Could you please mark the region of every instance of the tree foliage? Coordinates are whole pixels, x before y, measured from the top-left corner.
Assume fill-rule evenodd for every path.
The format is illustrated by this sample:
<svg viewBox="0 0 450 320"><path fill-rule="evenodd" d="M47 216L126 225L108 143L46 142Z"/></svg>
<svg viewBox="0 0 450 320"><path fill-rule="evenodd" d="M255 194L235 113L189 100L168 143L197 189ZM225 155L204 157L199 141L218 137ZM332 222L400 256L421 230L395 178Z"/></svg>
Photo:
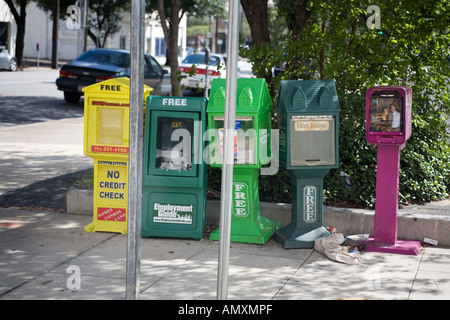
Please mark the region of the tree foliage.
<svg viewBox="0 0 450 320"><path fill-rule="evenodd" d="M88 36L93 40L97 47L105 47L108 37L120 31L120 26L118 23L123 17L123 13L130 10L131 6L129 0L111 0L107 1L97 0L89 0Z"/></svg>
<svg viewBox="0 0 450 320"><path fill-rule="evenodd" d="M409 0L405 1L381 0L377 2L381 12L381 30L369 29L366 24L368 16L367 7L373 3L367 0L354 0L332 1L317 0L301 1L277 1L279 12L289 29L288 34L276 42L272 41L251 48L249 56L257 73L270 73L273 67L286 61L286 72L271 79L269 87L274 98L281 79L335 79L341 108L340 141L340 160L339 169L332 171L325 179L325 195L328 202L344 202L372 207L375 201L376 151L365 141L365 93L369 87L377 85L410 85L413 91L413 134L401 154L400 199L402 203L443 199L450 193L450 136L446 122L450 113L449 94L449 65L450 47L448 29L450 16L448 0ZM303 12L308 22L299 29L296 25L294 12ZM263 182L263 188L269 187L268 194L272 197L276 192L268 182L266 187Z"/></svg>

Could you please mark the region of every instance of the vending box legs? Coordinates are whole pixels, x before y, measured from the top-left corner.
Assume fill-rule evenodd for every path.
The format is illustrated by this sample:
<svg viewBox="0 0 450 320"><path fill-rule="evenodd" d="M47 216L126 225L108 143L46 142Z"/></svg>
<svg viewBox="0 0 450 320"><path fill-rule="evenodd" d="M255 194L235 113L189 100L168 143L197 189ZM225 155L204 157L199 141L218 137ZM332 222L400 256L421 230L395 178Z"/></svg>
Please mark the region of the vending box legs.
<svg viewBox="0 0 450 320"><path fill-rule="evenodd" d="M283 245L284 248L310 248L314 247L315 240L322 237L326 237L331 234L323 225L323 179L329 170L322 170L306 171L295 170L289 172L292 188L292 203L291 222L274 234L274 239Z"/></svg>
<svg viewBox="0 0 450 320"><path fill-rule="evenodd" d="M232 220L230 236L230 241L235 242L265 244L280 226L279 221L273 221L265 217L260 215L260 208L258 184L259 168L241 168L237 166L234 168L233 181L233 191ZM215 240L219 240L220 236L220 229L217 229L210 234L210 239Z"/></svg>

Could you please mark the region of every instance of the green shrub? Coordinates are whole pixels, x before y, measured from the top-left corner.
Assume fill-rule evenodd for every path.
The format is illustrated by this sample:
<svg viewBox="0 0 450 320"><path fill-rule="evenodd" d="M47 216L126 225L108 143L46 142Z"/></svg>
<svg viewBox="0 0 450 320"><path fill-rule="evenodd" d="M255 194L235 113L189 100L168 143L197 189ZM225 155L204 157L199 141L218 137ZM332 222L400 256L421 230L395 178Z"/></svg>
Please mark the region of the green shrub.
<svg viewBox="0 0 450 320"><path fill-rule="evenodd" d="M368 29L366 25L368 1L360 0L329 2L313 0L307 2L310 14L307 26L297 35L290 33L274 42L266 43L258 47L252 47L246 54L253 63L253 73L265 76L274 101L280 80L311 79L334 79L341 107L339 165L338 170L331 170L324 180L324 199L326 204L373 207L375 203L377 149L370 146L365 140L365 93L368 88L377 85L410 85L413 91L412 134L401 154L399 190L399 203L403 204L445 199L450 192L450 136L447 121L450 114L450 65L448 59L450 55L448 28L448 2L444 0L422 0L408 1L380 0L377 4L381 9L382 25L386 31L382 36L375 30ZM280 170L276 176L260 176L260 197L261 201L290 202L290 182L285 170ZM275 78L270 75L271 67L286 61L286 71ZM274 110L274 124L277 116ZM295 6L295 1L289 2Z"/></svg>

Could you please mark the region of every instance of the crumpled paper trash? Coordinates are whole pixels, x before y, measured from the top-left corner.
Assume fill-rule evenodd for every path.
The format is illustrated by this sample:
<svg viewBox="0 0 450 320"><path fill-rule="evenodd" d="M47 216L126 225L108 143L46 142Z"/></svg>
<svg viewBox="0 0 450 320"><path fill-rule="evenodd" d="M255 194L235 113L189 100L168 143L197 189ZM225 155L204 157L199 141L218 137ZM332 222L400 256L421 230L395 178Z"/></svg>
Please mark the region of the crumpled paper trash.
<svg viewBox="0 0 450 320"><path fill-rule="evenodd" d="M341 246L340 244L344 242L345 238L343 234L339 233L335 233L327 237L319 238L315 240L314 249L319 252L326 255L330 259L339 262L347 264L351 264L355 265L359 264L362 260L358 253L348 253L348 246Z"/></svg>

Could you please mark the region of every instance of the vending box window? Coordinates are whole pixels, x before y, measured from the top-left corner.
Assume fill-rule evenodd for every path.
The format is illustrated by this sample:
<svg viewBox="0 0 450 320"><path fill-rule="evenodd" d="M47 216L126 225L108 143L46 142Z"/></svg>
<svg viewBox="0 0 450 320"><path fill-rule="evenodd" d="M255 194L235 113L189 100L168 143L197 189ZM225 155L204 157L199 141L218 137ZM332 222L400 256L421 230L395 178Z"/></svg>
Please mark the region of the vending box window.
<svg viewBox="0 0 450 320"><path fill-rule="evenodd" d="M290 147L290 162L292 166L311 166L336 165L335 126L335 120L333 116L329 115L324 116L291 116L290 125L290 138L291 142Z"/></svg>
<svg viewBox="0 0 450 320"><path fill-rule="evenodd" d="M97 127L97 140L96 138L97 145L120 146L124 147L125 141L124 136L125 116L124 118L125 112L124 108L97 108L97 120L98 118Z"/></svg>
<svg viewBox="0 0 450 320"><path fill-rule="evenodd" d="M384 87L377 87L369 88L366 94L366 137L368 142L372 144L391 144L402 145L411 137L411 117L412 95L411 88L403 86L388 86Z"/></svg>
<svg viewBox="0 0 450 320"><path fill-rule="evenodd" d="M249 165L256 165L255 148L255 135L254 120L253 116L237 116L235 120L234 149L234 164ZM213 150L212 156L218 163L222 163L223 159L224 128L224 116L214 116L212 119L213 123L210 127L214 128L218 128L219 138L219 148Z"/></svg>
<svg viewBox="0 0 450 320"><path fill-rule="evenodd" d="M339 102L333 80L287 80L281 82L276 102L280 141L280 147L279 151L280 163L289 173L292 186L292 201L291 222L275 233L274 238L286 248L312 248L316 239L331 235L322 224L323 220L323 179L330 169L338 168L339 132Z"/></svg>
<svg viewBox="0 0 450 320"><path fill-rule="evenodd" d="M159 175L182 176L197 176L197 166L193 165L194 159L197 156L199 143L199 124L200 118L198 113L185 111L179 112L173 111L169 114L164 111L152 110L152 114L150 127L156 128L155 134L149 137L150 141L150 153L155 155L149 158L149 165L148 169L151 174Z"/></svg>
<svg viewBox="0 0 450 320"><path fill-rule="evenodd" d="M157 123L156 149L155 168L166 170L173 170L177 171L192 170L192 156L191 152L192 148L192 140L189 138L193 136L194 120L188 118L160 117ZM184 143L182 148L177 149L176 147L179 143L176 139L172 139L175 132L182 130L183 136L182 142Z"/></svg>

